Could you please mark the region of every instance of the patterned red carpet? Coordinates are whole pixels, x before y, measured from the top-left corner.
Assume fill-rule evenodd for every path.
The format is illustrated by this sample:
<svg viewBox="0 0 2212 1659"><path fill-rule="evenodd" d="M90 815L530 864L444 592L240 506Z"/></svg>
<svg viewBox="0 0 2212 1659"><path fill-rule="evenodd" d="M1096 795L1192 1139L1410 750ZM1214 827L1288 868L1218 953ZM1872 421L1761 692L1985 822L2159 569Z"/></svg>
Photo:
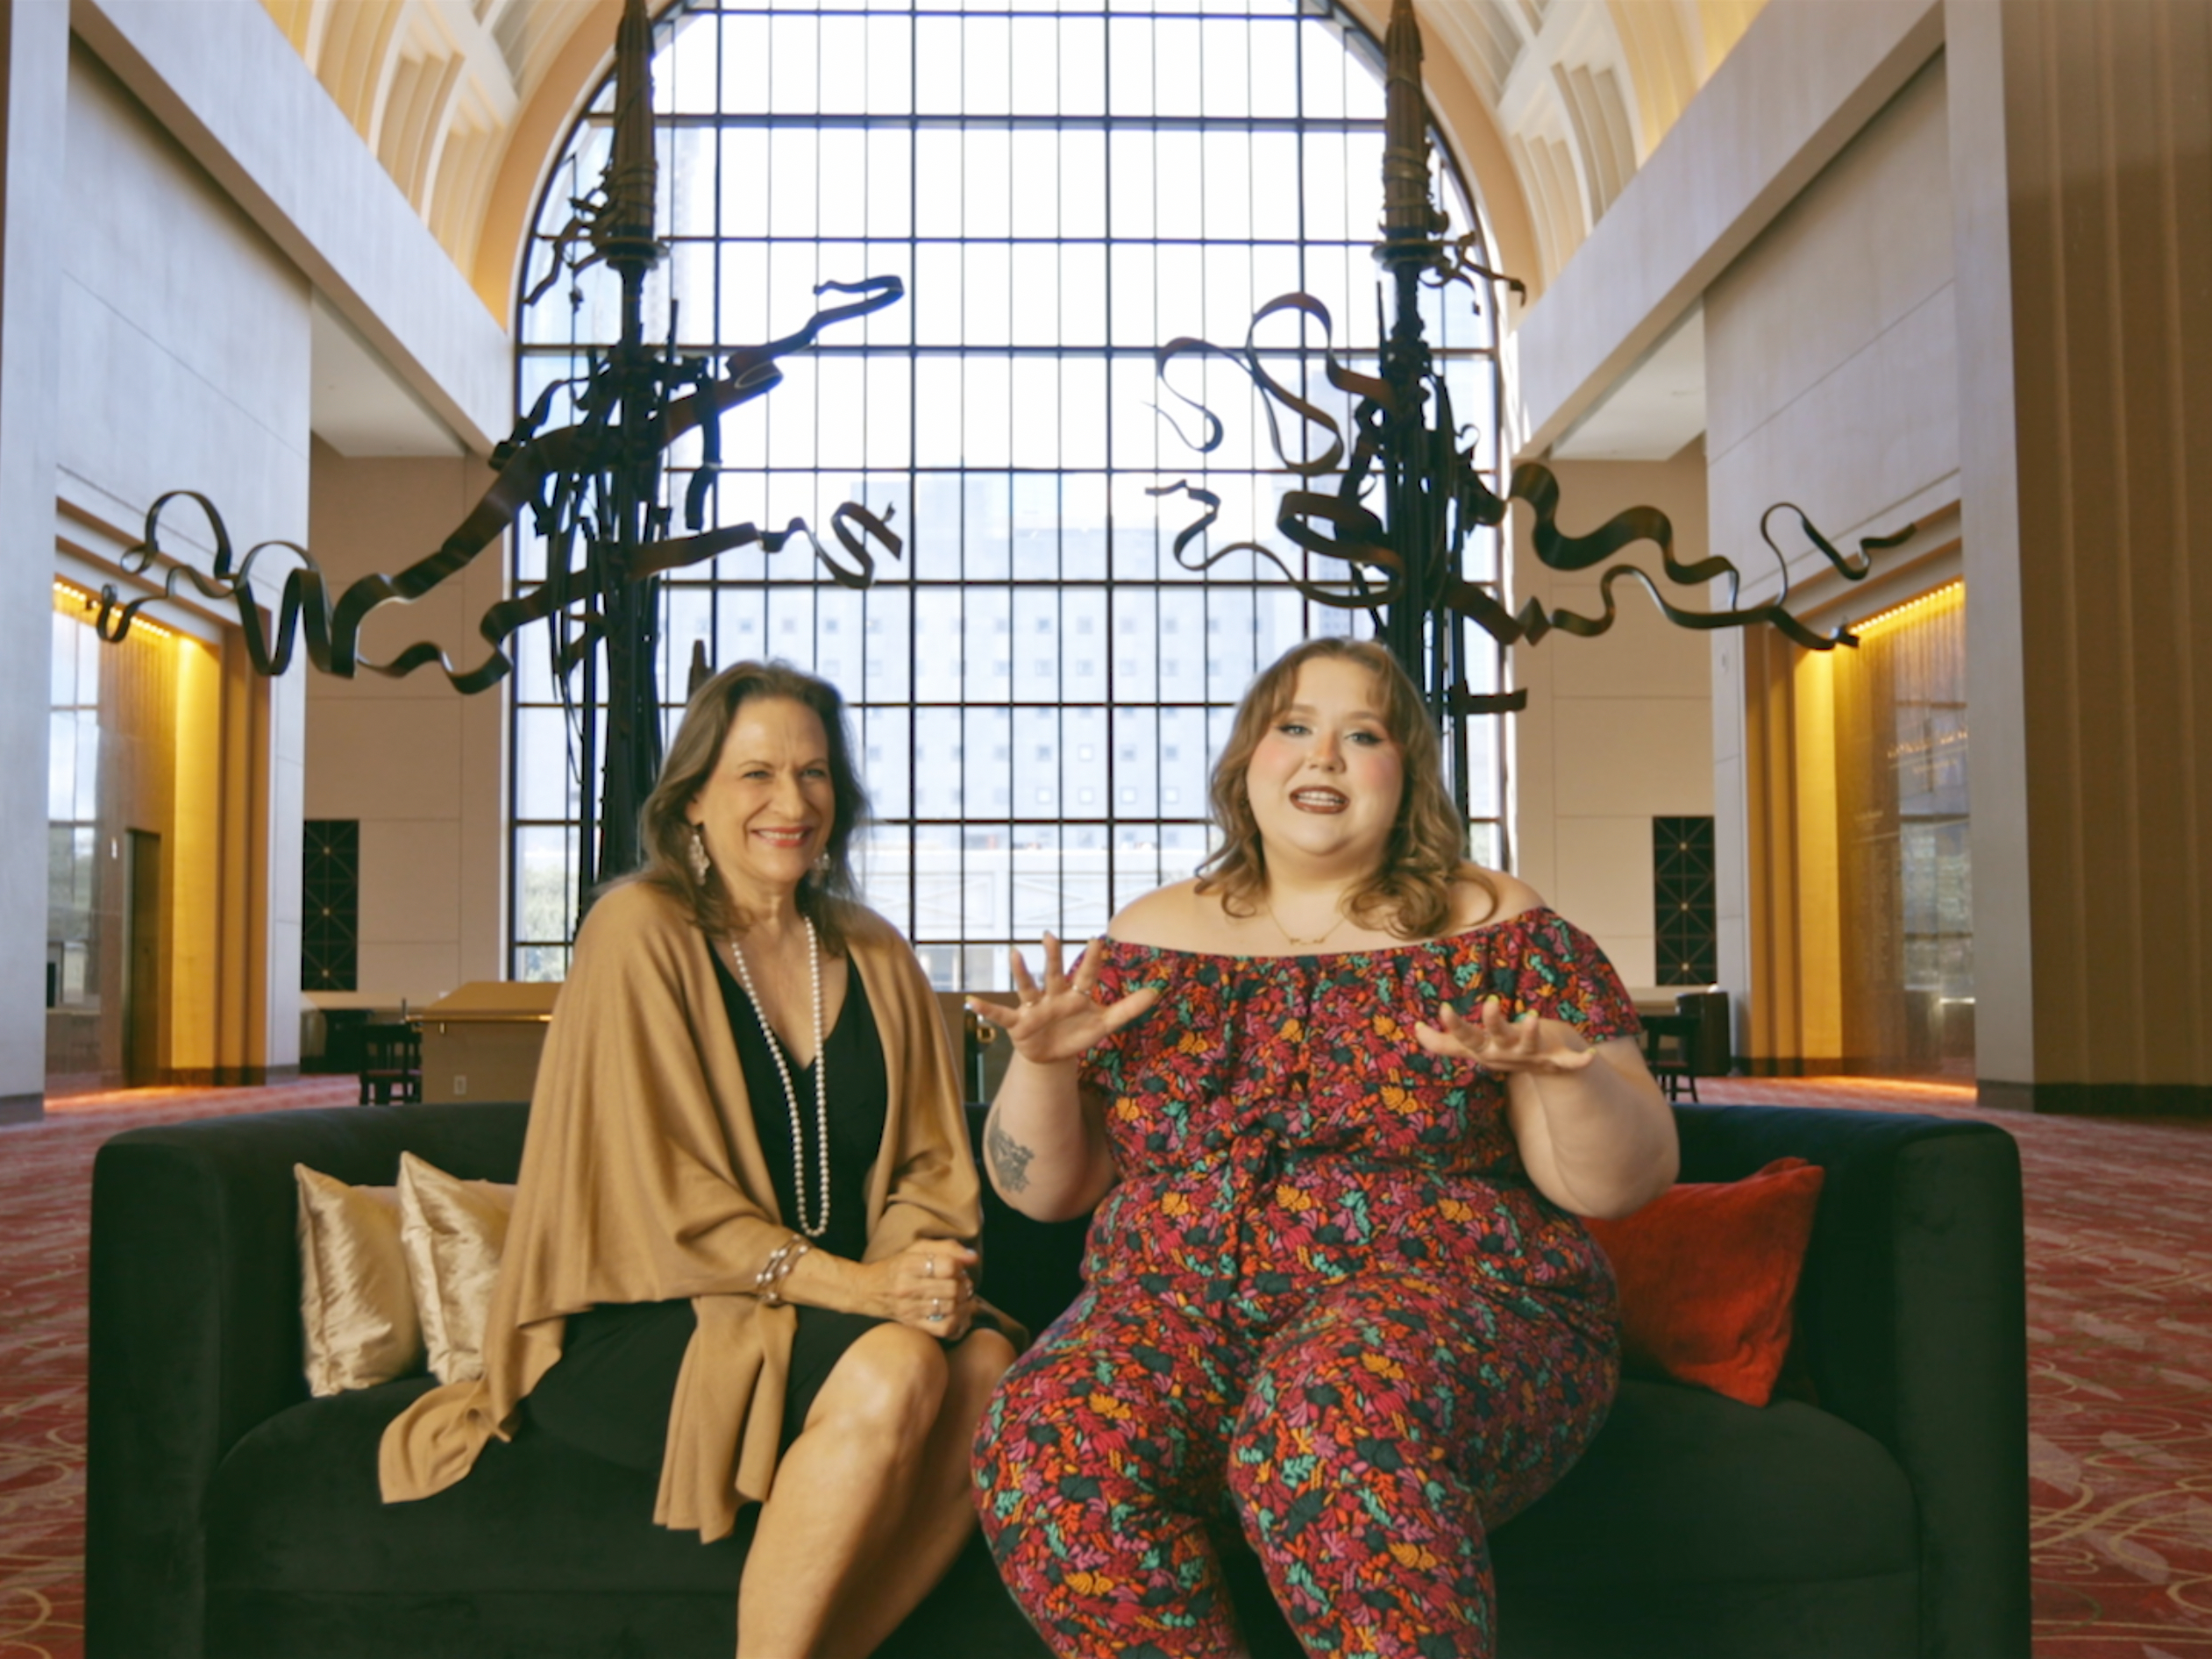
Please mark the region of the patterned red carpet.
<svg viewBox="0 0 2212 1659"><path fill-rule="evenodd" d="M231 1113L346 1104L359 1098L355 1079L341 1077L259 1089L132 1091L55 1101L44 1122L0 1127L0 1659L79 1659L82 1654L87 1286L90 1176L99 1143L124 1129Z"/></svg>
<svg viewBox="0 0 2212 1659"><path fill-rule="evenodd" d="M2180 1659L2212 1655L2212 1123L2001 1117L2022 1144L2028 1221L2031 1448L2037 1659ZM257 1090L133 1092L64 1102L43 1123L0 1128L0 1659L81 1659L86 1280L89 1177L97 1143L123 1128L224 1113L349 1103L355 1096L351 1079ZM1860 1080L1760 1080L1705 1084L1704 1098L1976 1114L1967 1088Z"/></svg>

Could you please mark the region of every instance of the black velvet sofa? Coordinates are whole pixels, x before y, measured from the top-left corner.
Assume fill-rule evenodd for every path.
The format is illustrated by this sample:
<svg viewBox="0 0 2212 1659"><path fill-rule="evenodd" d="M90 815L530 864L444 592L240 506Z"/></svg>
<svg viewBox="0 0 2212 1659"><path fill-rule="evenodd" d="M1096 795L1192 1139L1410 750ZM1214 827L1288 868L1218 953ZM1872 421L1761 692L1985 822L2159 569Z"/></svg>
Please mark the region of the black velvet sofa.
<svg viewBox="0 0 2212 1659"><path fill-rule="evenodd" d="M497 1659L580 1655L724 1659L734 1648L734 1592L749 1532L711 1546L651 1527L652 1481L527 1435L489 1449L472 1477L428 1502L385 1508L375 1492L377 1436L426 1378L316 1401L302 1380L293 1162L354 1183L390 1183L402 1148L460 1176L513 1178L526 1108L487 1104L289 1112L125 1132L103 1146L96 1167L91 1264L87 1646L91 1659ZM1685 1180L1733 1180L1787 1153L1824 1164L1828 1177L1801 1291L1799 1356L1820 1404L1787 1399L1758 1411L1698 1390L1630 1381L1594 1449L1554 1492L1496 1534L1502 1653L1510 1659L2024 1658L2029 1652L2023 1229L2016 1144L1987 1123L1800 1107L1679 1107ZM957 1659L1043 1655L977 1544L884 1651ZM1082 1226L1038 1227L992 1203L985 1228L986 1292L1038 1328L1072 1295ZM1230 1564L1256 1654L1296 1654L1248 1556Z"/></svg>

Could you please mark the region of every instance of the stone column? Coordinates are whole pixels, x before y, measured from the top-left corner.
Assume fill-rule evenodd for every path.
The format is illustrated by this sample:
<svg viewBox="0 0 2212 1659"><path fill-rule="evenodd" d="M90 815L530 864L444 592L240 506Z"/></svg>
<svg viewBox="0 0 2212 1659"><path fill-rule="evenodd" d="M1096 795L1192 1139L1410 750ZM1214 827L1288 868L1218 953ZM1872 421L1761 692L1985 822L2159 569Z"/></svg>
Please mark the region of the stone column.
<svg viewBox="0 0 2212 1659"><path fill-rule="evenodd" d="M2038 1110L2212 1112L2212 7L2198 0L2087 5L2063 0L1948 0L1945 21L1957 291L1964 557L1968 603L1978 1057L1984 1100Z"/></svg>
<svg viewBox="0 0 2212 1659"><path fill-rule="evenodd" d="M69 11L66 0L19 0L0 10L0 773L12 786L0 792L0 1123L43 1113L45 1064L44 964L46 922L46 771L56 481L60 258L56 231L66 209L61 176L68 62Z"/></svg>

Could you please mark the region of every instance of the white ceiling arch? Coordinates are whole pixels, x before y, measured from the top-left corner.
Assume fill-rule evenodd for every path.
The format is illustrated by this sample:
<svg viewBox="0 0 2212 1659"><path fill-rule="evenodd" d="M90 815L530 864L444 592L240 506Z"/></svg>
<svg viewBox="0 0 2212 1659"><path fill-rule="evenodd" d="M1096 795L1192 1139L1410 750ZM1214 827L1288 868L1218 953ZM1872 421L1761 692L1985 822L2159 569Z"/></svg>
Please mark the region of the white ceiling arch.
<svg viewBox="0 0 2212 1659"><path fill-rule="evenodd" d="M505 320L512 305L513 267L538 188L576 116L610 66L617 0L261 0L263 4L493 312ZM1538 294L1547 286L1763 6L1765 0L1415 0L1427 46L1432 110L1486 206L1497 258ZM1389 0L1345 0L1351 12L1378 36L1387 21Z"/></svg>
<svg viewBox="0 0 2212 1659"><path fill-rule="evenodd" d="M518 119L580 25L601 8L597 0L262 0L265 7L459 268L472 272L491 196Z"/></svg>

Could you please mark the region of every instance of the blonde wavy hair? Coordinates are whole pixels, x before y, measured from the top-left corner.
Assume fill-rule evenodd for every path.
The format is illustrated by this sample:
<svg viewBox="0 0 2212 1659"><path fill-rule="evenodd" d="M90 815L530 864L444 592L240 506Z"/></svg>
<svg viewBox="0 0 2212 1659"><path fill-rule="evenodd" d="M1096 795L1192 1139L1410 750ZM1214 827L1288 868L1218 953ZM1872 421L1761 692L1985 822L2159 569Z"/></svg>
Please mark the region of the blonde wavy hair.
<svg viewBox="0 0 2212 1659"><path fill-rule="evenodd" d="M1369 671L1380 696L1386 734L1400 752L1405 789L1383 860L1374 876L1352 895L1347 912L1363 927L1381 927L1405 940L1427 938L1440 933L1454 915L1453 883L1471 879L1497 903L1497 886L1465 864L1466 827L1444 786L1440 744L1423 698L1389 650L1373 641L1321 637L1294 646L1255 678L1237 709L1231 734L1212 774L1210 791L1214 819L1223 833L1223 844L1198 867L1198 892L1220 892L1224 908L1235 916L1254 915L1269 886L1264 844L1249 802L1246 777L1252 755L1273 723L1292 701L1302 667L1318 659L1343 660Z"/></svg>
<svg viewBox="0 0 2212 1659"><path fill-rule="evenodd" d="M853 837L871 815L869 801L856 766L843 698L833 684L783 663L743 662L717 673L691 699L640 818L645 862L635 879L682 902L710 937L743 932L750 922L711 871L703 882L693 874L689 858L693 832L685 813L714 772L740 708L755 698L787 698L811 708L821 719L835 801L829 836L822 858L801 881L795 901L801 914L813 922L825 950L843 954L845 922L859 899L850 854Z"/></svg>

